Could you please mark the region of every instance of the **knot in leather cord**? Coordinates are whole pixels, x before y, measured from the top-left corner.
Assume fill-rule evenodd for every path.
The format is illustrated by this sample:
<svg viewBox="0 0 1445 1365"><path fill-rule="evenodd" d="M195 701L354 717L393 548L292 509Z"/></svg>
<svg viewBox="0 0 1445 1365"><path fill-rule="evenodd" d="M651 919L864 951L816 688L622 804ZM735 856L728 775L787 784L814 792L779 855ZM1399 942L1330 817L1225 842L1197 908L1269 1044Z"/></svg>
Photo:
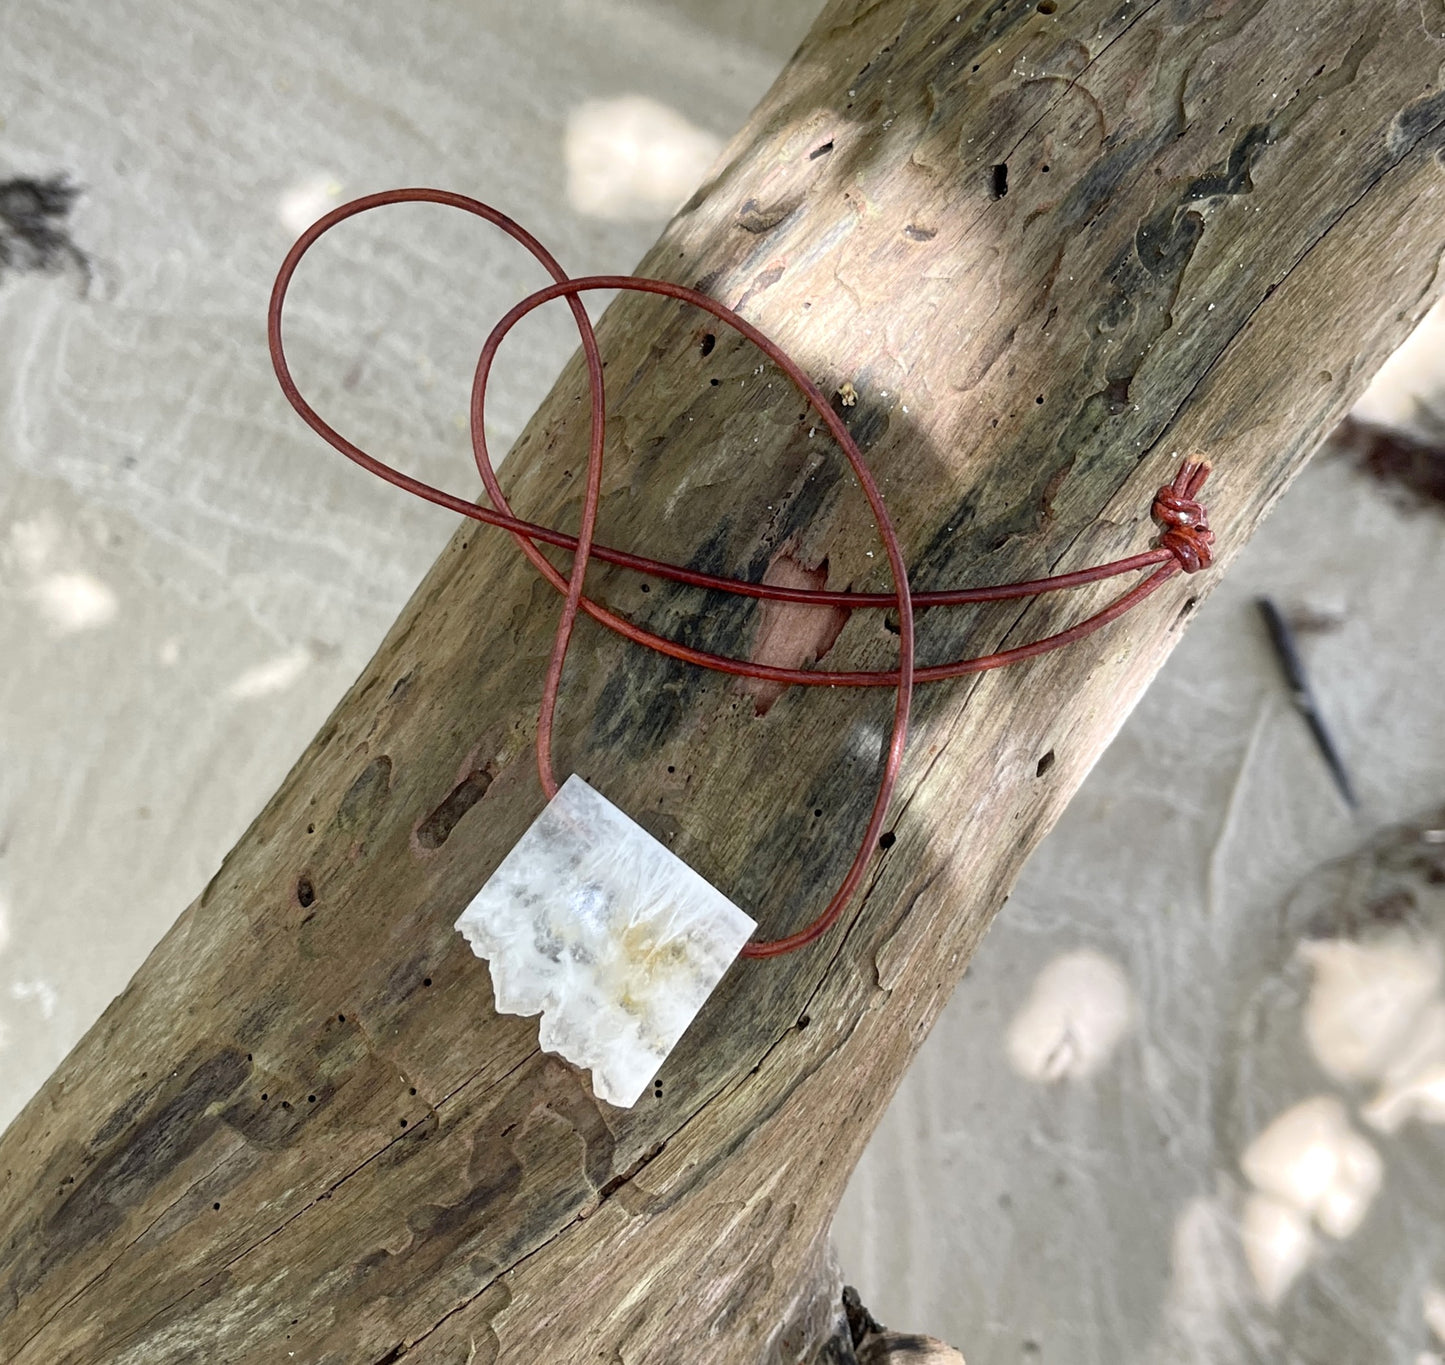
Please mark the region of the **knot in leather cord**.
<svg viewBox="0 0 1445 1365"><path fill-rule="evenodd" d="M1211 567L1214 536L1208 525L1206 508L1196 499L1211 469L1208 461L1185 461L1173 482L1159 488L1151 509L1151 517L1164 531L1159 541L1160 547L1169 550L1185 573L1194 573Z"/></svg>

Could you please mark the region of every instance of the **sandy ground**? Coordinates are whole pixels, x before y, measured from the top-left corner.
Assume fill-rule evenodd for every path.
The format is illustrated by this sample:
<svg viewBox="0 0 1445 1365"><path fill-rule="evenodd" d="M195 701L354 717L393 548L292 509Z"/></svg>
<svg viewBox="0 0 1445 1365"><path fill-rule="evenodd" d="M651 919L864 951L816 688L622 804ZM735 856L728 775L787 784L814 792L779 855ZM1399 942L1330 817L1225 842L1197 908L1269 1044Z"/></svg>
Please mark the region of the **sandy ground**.
<svg viewBox="0 0 1445 1365"><path fill-rule="evenodd" d="M298 228L340 198L409 181L473 189L535 226L574 273L629 269L802 36L812 4L502 0L433 6L314 4L67 5L0 7L0 177L68 175L83 191L54 222L77 248L56 273L10 269L0 282L0 920L0 1124L13 1115L117 991L217 864L358 670L451 530L451 517L402 499L323 454L278 398L264 354L263 307L274 267ZM1445 1348L1445 910L1439 885L1416 867L1409 914L1360 919L1317 907L1320 866L1445 803L1445 518L1396 500L1335 454L1307 471L1219 589L1029 869L891 1108L850 1189L836 1232L843 1261L879 1318L956 1340L974 1365L1008 1362L1425 1362ZM512 253L466 228L428 222L426 230L355 231L298 312L299 361L323 407L440 481L457 468L467 376L486 324L536 278ZM1357 814L1343 806L1283 689L1252 599L1265 591L1315 624L1301 645L1361 798ZM491 421L499 445L513 437L573 344L564 321L539 316L511 342ZM1371 394L1372 413L1408 422L1415 399L1445 392L1445 323ZM1174 758L1189 761L1187 786L1166 780ZM1353 881L1340 904L1369 902Z"/></svg>

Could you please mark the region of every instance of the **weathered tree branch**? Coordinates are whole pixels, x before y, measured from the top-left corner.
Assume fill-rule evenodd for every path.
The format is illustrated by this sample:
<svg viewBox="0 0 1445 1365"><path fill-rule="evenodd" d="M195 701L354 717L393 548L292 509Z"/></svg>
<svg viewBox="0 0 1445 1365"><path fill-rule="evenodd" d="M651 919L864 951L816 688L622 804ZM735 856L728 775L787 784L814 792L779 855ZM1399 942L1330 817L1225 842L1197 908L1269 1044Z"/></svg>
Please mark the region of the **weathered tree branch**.
<svg viewBox="0 0 1445 1365"><path fill-rule="evenodd" d="M1170 649L1207 575L1062 655L921 694L891 842L847 920L813 951L736 968L662 1073L662 1095L623 1113L595 1102L583 1076L537 1050L535 1022L494 1015L487 972L450 929L456 914L541 807L528 743L556 605L503 537L466 525L427 577L375 658L199 899L0 1141L0 1357L17 1362L298 1361L793 1362L814 1357L838 1320L824 1249L828 1221L864 1141L1022 864ZM1189 450L1214 460L1210 508L1227 559L1436 293L1445 226L1445 12L1438 0L973 3L837 0L640 269L701 285L777 337L827 386L855 386L847 418L880 476L919 587L1000 580L1081 565L1144 546L1150 493ZM583 623L569 666L558 754L778 934L809 919L862 824L889 698L797 688L773 702L632 650ZM829 586L886 586L865 507L785 384L706 320L666 301L622 297L600 325L613 417L602 523L607 541L738 574L826 569ZM574 362L520 441L508 467L517 509L564 526L575 517L586 413ZM745 655L755 642L755 610L597 566L591 592L657 629ZM1104 591L921 618L921 656L930 661L1022 641L1082 614ZM854 613L828 655L839 666L886 667L896 644L881 614Z"/></svg>

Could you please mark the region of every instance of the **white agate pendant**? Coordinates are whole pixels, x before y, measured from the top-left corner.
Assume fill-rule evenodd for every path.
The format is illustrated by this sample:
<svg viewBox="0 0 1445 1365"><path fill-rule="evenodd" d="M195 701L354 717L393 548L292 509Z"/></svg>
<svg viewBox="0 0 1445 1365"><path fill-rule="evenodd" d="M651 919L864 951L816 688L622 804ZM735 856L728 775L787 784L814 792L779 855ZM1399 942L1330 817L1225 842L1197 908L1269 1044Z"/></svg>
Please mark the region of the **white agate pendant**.
<svg viewBox="0 0 1445 1365"><path fill-rule="evenodd" d="M591 1071L595 1094L623 1109L635 1103L757 926L704 879L576 775L571 776L511 851L455 923L477 955L489 960L498 1012L525 1015L541 1012L540 1045Z"/></svg>

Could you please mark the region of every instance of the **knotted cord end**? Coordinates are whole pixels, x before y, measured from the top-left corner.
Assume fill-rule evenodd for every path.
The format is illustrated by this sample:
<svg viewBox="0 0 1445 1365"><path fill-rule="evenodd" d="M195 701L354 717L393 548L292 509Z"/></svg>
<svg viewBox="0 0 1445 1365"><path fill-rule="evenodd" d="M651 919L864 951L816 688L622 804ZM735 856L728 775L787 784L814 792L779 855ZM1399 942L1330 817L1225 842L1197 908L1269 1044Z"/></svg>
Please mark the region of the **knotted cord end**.
<svg viewBox="0 0 1445 1365"><path fill-rule="evenodd" d="M1211 469L1210 463L1202 460L1184 460L1173 483L1162 486L1157 492L1151 510L1152 519L1164 530L1158 546L1171 551L1184 573L1194 573L1211 567L1214 535L1208 524L1206 508L1196 499Z"/></svg>

